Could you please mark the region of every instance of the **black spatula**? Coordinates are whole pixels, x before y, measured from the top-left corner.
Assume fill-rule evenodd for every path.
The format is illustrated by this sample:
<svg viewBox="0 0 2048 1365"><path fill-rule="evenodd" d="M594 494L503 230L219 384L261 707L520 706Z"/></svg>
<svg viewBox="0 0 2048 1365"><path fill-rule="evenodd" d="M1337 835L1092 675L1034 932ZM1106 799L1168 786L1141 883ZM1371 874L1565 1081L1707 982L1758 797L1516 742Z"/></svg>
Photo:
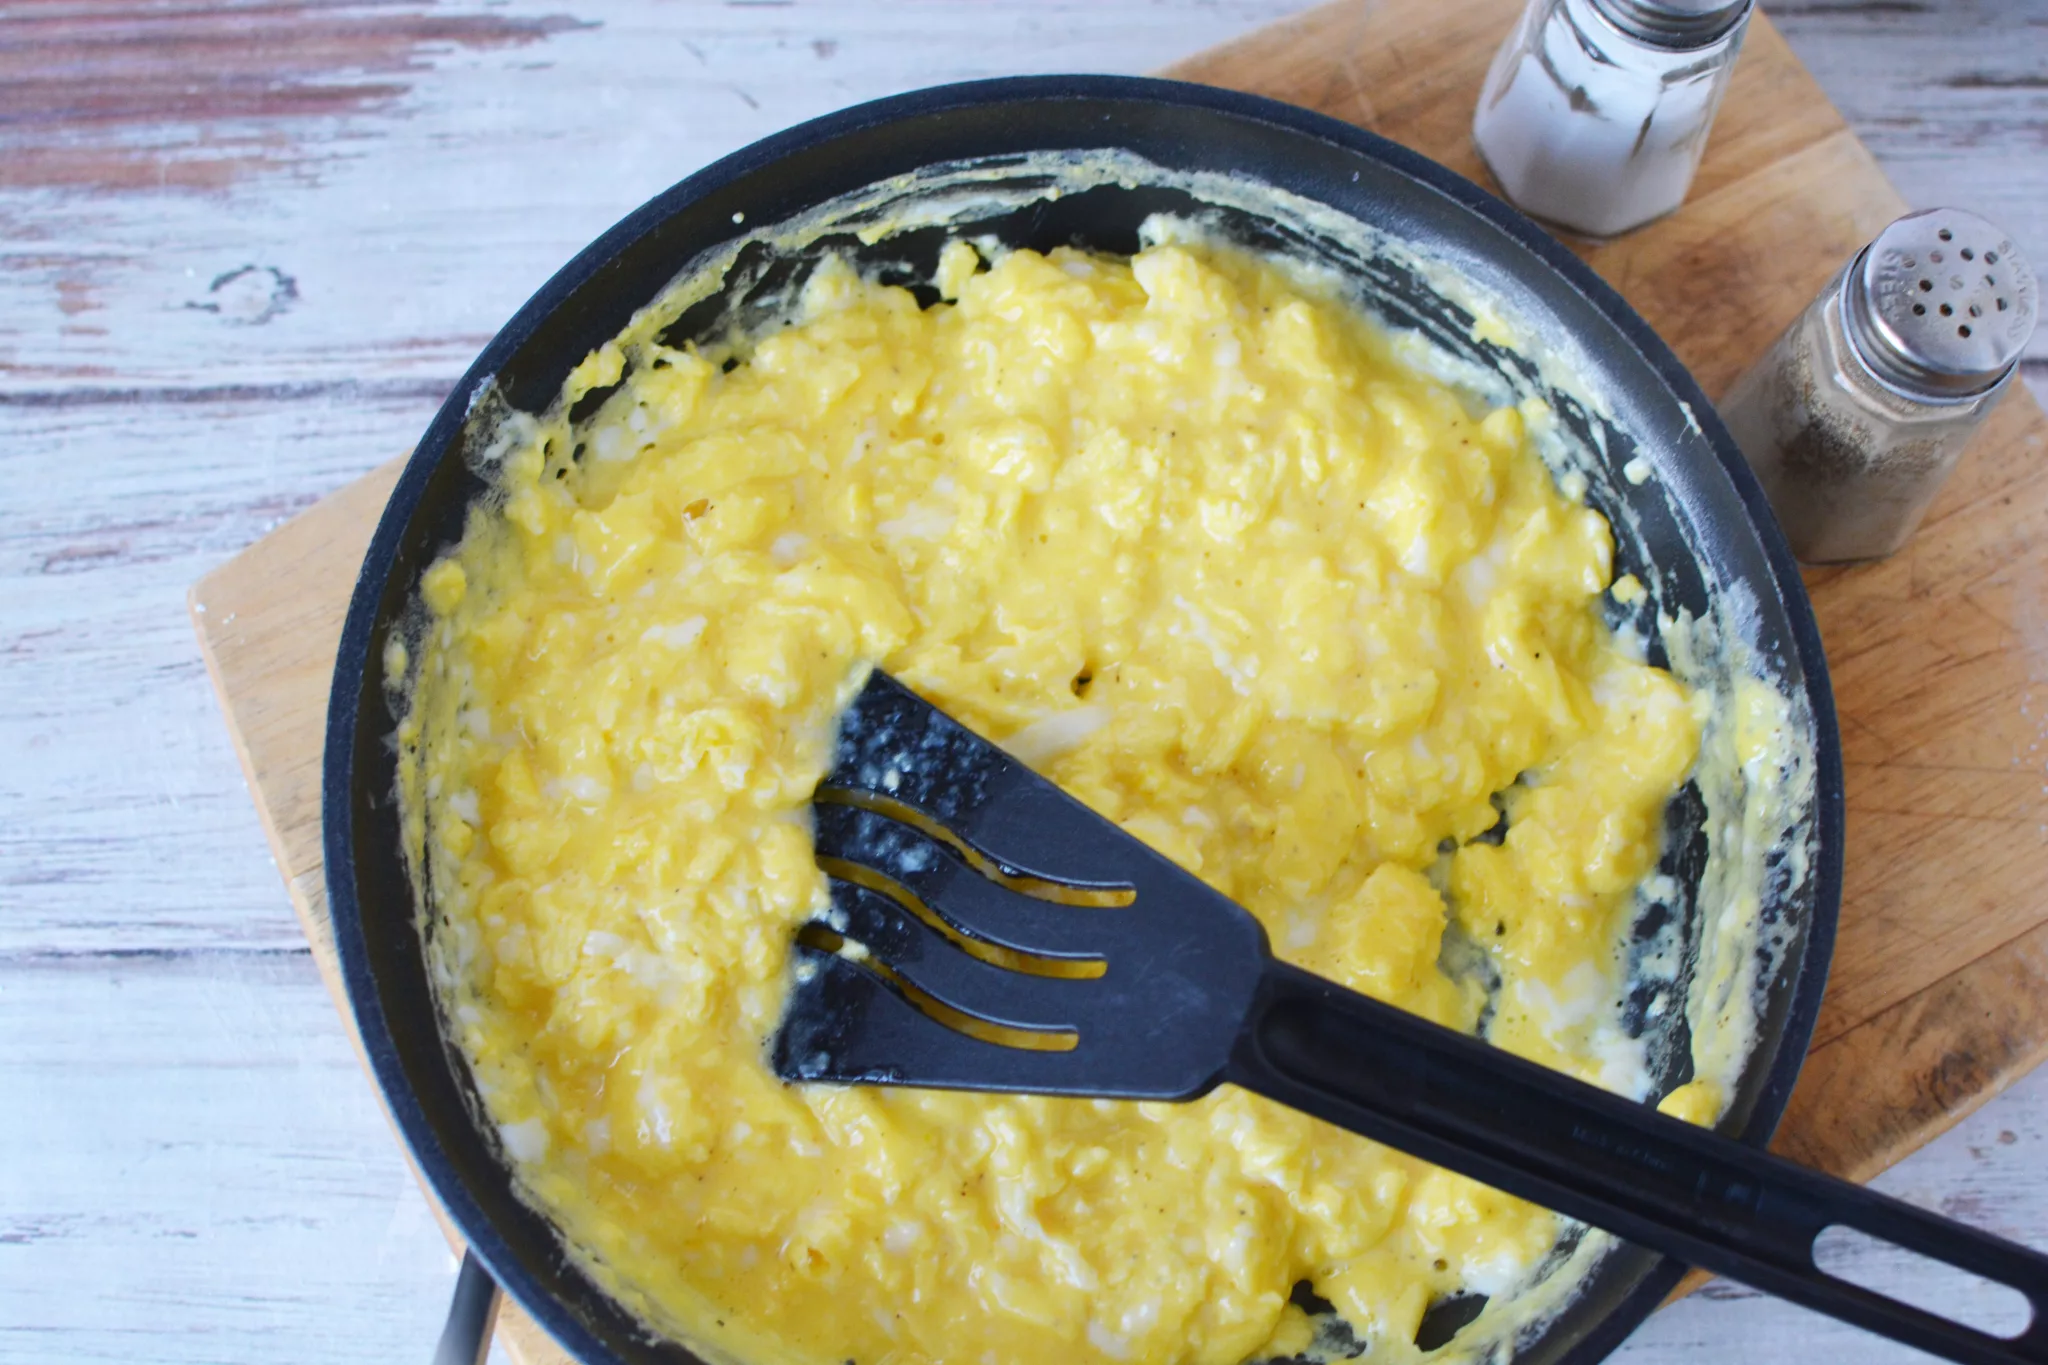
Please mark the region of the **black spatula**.
<svg viewBox="0 0 2048 1365"><path fill-rule="evenodd" d="M799 932L794 988L774 1044L774 1064L784 1079L1157 1100L1190 1100L1227 1081L1668 1255L1954 1360L1989 1365L2048 1364L2048 1257L1884 1196L1771 1157L1277 962L1253 916L879 672L843 717L834 767L816 793L816 856L831 878L832 914ZM2001 1338L1830 1276L1815 1264L1815 1239L1839 1225L2020 1291L2033 1310L2024 1332Z"/></svg>

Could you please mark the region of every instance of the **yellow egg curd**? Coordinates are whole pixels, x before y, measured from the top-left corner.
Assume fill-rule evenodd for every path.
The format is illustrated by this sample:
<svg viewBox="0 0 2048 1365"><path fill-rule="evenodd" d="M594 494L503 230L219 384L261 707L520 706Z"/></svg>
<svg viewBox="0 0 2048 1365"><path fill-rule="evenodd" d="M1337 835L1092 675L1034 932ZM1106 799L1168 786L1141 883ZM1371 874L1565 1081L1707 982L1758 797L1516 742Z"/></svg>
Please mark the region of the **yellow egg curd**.
<svg viewBox="0 0 2048 1365"><path fill-rule="evenodd" d="M958 242L942 258L935 307L828 260L775 327L730 352L668 348L646 327L594 352L502 459L500 493L424 577L418 679L402 733L450 1023L526 1191L603 1283L657 1326L748 1361L899 1363L1236 1362L1311 1348L1317 1322L1289 1300L1303 1280L1349 1324L1351 1348L1405 1361L1426 1306L1459 1290L1510 1291L1555 1244L1553 1215L1229 1087L1184 1106L782 1084L764 1062L786 993L792 931L827 904L806 815L839 710L881 666L1257 914L1283 958L1457 1029L1477 1028L1496 973L1487 1036L1513 1051L1616 1089L1646 1085L1617 1022L1618 960L1633 890L1658 859L1664 806L1694 761L1701 715L1686 689L1617 646L1599 611L1612 574L1609 526L1561 491L1530 442L1536 407L1477 413L1338 297L1256 259L1201 245L1157 245L1128 260L1014 251L986 261ZM1715 1102L1693 1091L1671 1107L1711 1119ZM1478 969L1446 974L1445 934Z"/></svg>

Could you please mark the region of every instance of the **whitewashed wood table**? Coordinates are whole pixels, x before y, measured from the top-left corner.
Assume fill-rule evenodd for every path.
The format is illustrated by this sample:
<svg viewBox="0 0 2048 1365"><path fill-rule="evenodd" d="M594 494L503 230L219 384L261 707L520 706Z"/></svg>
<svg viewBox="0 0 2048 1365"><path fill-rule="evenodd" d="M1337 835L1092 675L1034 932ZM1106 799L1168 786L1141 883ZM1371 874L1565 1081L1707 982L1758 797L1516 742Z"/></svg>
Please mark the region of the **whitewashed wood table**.
<svg viewBox="0 0 2048 1365"><path fill-rule="evenodd" d="M496 0L0 0L0 731L0 1361L423 1361L452 1283L452 1265L308 959L229 749L181 603L187 584L274 525L410 443L480 344L559 263L628 208L724 151L827 109L927 83L1015 72L1148 70L1297 9L1295 0L849 3ZM2048 4L1809 0L1770 11L1911 201L1971 205L2006 225L2048 266ZM2048 1245L2048 1075L2038 1075L1884 1178L1884 1188L2038 1245ZM1656 1316L1618 1358L1631 1364L1917 1357L1727 1285ZM2048 334L2028 379L2048 399Z"/></svg>

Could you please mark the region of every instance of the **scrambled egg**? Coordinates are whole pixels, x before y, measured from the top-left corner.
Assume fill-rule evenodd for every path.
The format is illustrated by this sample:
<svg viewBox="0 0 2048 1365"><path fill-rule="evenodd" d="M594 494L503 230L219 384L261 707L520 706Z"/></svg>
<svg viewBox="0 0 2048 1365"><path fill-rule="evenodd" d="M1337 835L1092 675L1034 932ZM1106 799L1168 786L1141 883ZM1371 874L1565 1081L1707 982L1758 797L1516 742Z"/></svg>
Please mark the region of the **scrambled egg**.
<svg viewBox="0 0 2048 1365"><path fill-rule="evenodd" d="M987 262L958 242L943 256L934 308L829 260L806 283L789 319L727 362L632 331L582 364L557 409L503 460L501 494L422 583L430 615L413 709L402 725L454 1033L528 1192L607 1285L655 1324L749 1360L808 1362L1236 1362L1311 1348L1407 1360L1424 1309L1445 1295L1513 1289L1555 1244L1553 1215L1231 1088L1178 1107L780 1084L763 1060L782 1005L792 931L826 904L806 825L836 715L874 666L884 667L1259 915L1282 957L1401 1006L1583 1078L1639 1092L1642 1066L1616 1025L1617 959L1632 891L1658 859L1663 808L1695 758L1699 707L1669 675L1630 659L1601 625L1612 543L1603 518L1561 495L1513 407L1475 416L1452 390L1403 364L1372 323L1265 264L1220 250L1158 245L1129 260L1017 251ZM1350 1336L1289 1302L1301 1281L1334 1306ZM1711 1120L1719 1100L1693 1087L1668 1107Z"/></svg>

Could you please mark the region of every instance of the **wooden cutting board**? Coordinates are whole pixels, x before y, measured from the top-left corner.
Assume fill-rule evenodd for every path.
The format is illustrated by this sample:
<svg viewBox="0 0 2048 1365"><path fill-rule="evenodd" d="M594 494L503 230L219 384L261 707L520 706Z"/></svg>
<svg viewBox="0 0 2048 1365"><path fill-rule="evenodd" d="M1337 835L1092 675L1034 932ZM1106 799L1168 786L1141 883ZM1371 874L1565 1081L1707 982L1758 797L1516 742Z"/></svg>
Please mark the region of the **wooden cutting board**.
<svg viewBox="0 0 2048 1365"><path fill-rule="evenodd" d="M1841 712L1848 792L1847 879L1833 974L1808 1060L1774 1148L1788 1157L1863 1181L1948 1128L2048 1055L2048 853L2048 418L2018 385L2000 405L1909 548L1884 564L1808 573ZM1849 256L1906 207L1770 23L1756 18L1689 202L1677 214L1610 244L1571 243L1674 347L1711 396L1721 393ZM394 461L344 488L204 578L191 592L191 612L253 795L318 965L346 1018L321 878L319 776L326 693L349 589L398 466ZM1363 125L1490 184L1469 137L1469 118L1489 59L1521 0L1342 0L1183 63L1165 74L1277 97ZM498 1330L521 1365L553 1365L565 1358L516 1307L507 1306Z"/></svg>

